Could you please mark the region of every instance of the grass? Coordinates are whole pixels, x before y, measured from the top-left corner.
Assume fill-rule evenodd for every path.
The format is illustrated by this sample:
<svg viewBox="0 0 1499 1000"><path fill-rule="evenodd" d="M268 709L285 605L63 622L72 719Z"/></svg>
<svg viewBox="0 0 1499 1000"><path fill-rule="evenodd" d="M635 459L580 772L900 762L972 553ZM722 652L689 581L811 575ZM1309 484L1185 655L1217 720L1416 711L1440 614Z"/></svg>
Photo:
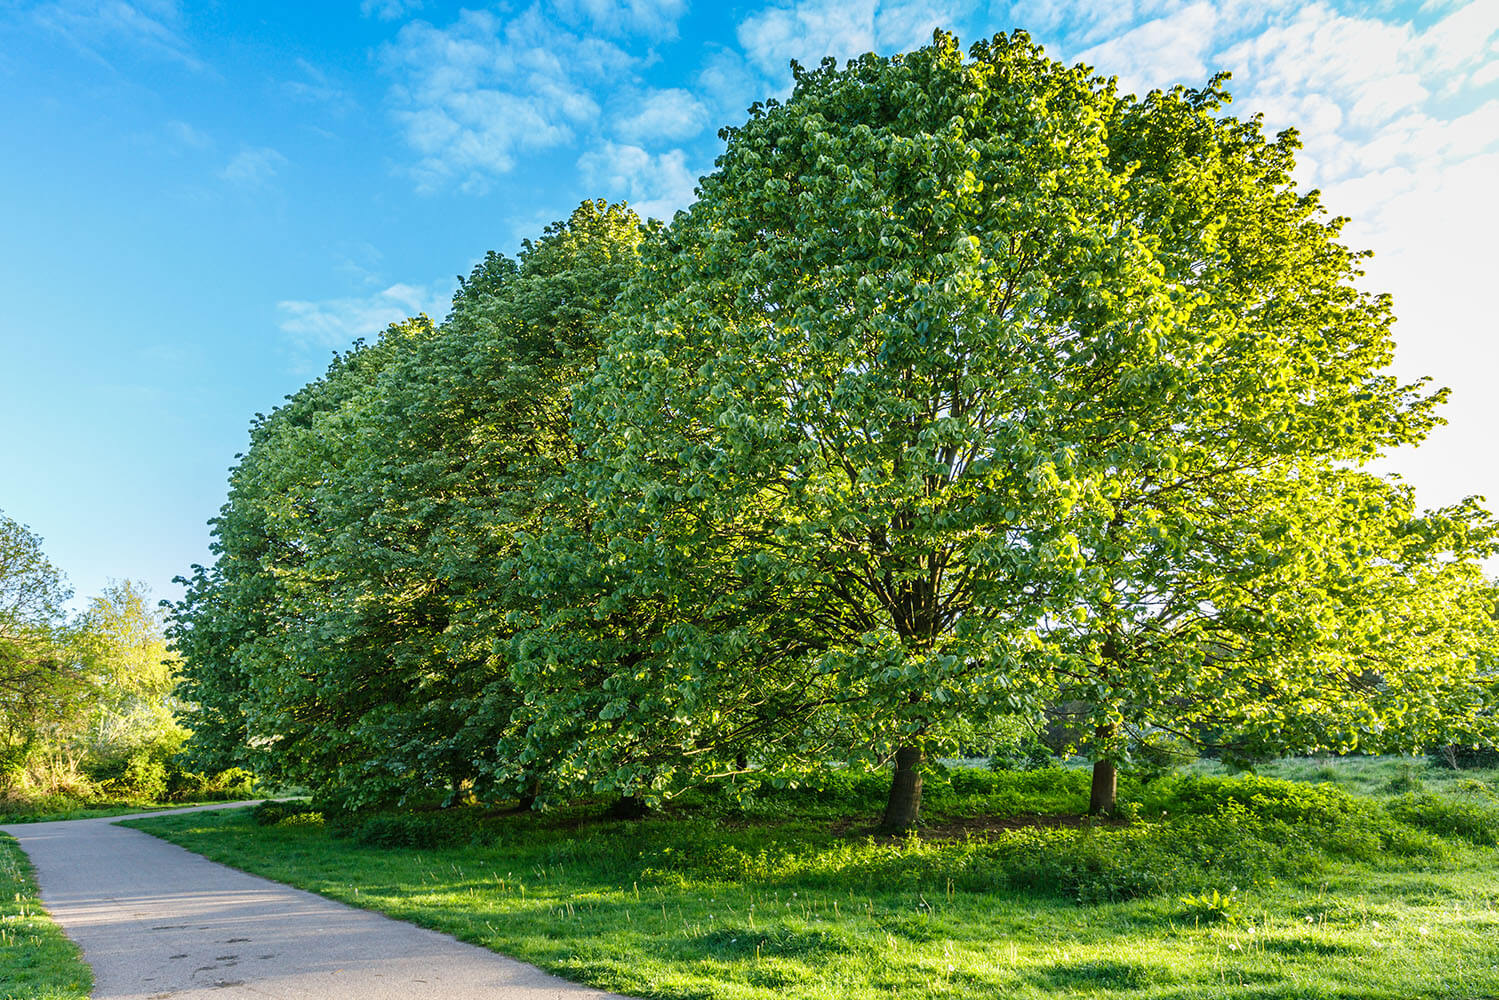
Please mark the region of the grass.
<svg viewBox="0 0 1499 1000"><path fill-rule="evenodd" d="M560 814L487 817L466 811L342 821L340 837L314 815L258 826L249 810L157 817L128 823L240 868L449 933L589 984L639 996L690 998L1054 997L1145 998L1475 998L1499 996L1499 861L1483 830L1499 827L1499 774L1467 772L1451 780L1418 767L1419 790L1407 788L1399 761L1286 762L1271 769L1289 779L1191 774L1123 788L1138 818L1126 825L1092 827L1067 817L1085 804L1086 775L1066 770L1011 775L957 769L928 779L928 826L918 838L879 840L862 829L877 814L881 780L838 775L826 787L763 791L742 803L689 797L675 812L638 821L604 821L582 809ZM373 846L446 841L451 847Z"/></svg>
<svg viewBox="0 0 1499 1000"><path fill-rule="evenodd" d="M7 803L0 806L0 824L45 822L109 817L211 804L220 800L205 800L169 803L118 801L105 803L72 801L64 804L44 803Z"/></svg>
<svg viewBox="0 0 1499 1000"><path fill-rule="evenodd" d="M93 983L91 971L81 960L78 949L47 916L37 897L37 886L29 863L13 838L0 833L0 996L10 1000L82 1000L89 995Z"/></svg>

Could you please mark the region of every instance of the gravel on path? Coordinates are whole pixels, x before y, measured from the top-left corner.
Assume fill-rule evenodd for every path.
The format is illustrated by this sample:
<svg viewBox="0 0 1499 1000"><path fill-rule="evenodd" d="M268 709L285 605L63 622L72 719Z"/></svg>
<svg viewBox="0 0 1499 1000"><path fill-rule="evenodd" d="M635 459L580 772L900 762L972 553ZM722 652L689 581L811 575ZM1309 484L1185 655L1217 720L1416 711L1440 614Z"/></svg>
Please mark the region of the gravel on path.
<svg viewBox="0 0 1499 1000"><path fill-rule="evenodd" d="M19 841L36 870L42 902L94 970L98 1000L164 1000L266 998L305 1000L426 1000L601 1000L615 996L559 979L536 968L444 935L232 869L135 830L117 826L118 817L0 826ZM229 808L242 803L196 808Z"/></svg>

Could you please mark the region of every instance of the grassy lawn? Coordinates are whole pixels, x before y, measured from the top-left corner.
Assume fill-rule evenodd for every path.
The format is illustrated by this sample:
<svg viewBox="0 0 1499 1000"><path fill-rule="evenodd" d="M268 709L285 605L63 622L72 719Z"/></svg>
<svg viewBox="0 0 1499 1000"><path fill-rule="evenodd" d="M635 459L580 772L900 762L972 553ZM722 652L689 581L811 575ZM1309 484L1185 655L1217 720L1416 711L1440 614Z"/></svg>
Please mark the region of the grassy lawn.
<svg viewBox="0 0 1499 1000"><path fill-rule="evenodd" d="M130 820L134 825L231 865L450 933L590 984L641 996L684 998L1047 997L1474 998L1499 996L1499 773L1444 774L1408 762L1288 762L1266 769L1292 780L1193 773L1122 788L1135 816L1128 824L1091 827L1075 817L1086 801L1086 775L1067 769L1015 775L958 769L928 778L928 825L919 837L886 841L868 835L884 782L842 775L822 789L764 790L741 803L689 797L670 813L636 821L604 821L581 809L563 815L484 816L465 810L323 822L304 816L259 826L248 810Z"/></svg>
<svg viewBox="0 0 1499 1000"><path fill-rule="evenodd" d="M0 833L0 996L10 1000L81 1000L89 995L93 983L91 971L81 960L77 948L48 917L37 898L37 887L28 861L13 838Z"/></svg>

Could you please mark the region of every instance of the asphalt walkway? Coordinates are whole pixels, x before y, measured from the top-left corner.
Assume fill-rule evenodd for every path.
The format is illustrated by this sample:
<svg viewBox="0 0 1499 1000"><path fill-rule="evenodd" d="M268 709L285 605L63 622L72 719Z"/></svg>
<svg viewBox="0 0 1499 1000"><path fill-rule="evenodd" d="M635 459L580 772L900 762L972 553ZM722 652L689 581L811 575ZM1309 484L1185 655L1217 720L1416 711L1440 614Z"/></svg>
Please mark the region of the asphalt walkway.
<svg viewBox="0 0 1499 1000"><path fill-rule="evenodd" d="M453 938L234 870L138 831L113 825L124 816L107 818L0 826L18 840L36 868L43 904L69 937L79 944L96 978L95 998L114 1000L281 998L301 1000L426 1000L599 1000L615 996L555 978L538 969Z"/></svg>

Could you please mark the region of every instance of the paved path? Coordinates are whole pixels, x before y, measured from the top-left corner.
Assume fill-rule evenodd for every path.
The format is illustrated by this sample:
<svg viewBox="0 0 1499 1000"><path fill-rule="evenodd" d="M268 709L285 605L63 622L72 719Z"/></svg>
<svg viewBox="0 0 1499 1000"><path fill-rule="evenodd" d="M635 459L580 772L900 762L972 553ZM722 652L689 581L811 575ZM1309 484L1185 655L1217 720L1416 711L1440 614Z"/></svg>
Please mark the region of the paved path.
<svg viewBox="0 0 1499 1000"><path fill-rule="evenodd" d="M278 998L302 1000L428 998L448 1000L599 1000L613 996L552 977L536 968L443 935L228 868L146 834L111 824L124 817L0 826L18 840L36 868L43 903L69 936L79 944L96 977L95 998L114 1000Z"/></svg>

